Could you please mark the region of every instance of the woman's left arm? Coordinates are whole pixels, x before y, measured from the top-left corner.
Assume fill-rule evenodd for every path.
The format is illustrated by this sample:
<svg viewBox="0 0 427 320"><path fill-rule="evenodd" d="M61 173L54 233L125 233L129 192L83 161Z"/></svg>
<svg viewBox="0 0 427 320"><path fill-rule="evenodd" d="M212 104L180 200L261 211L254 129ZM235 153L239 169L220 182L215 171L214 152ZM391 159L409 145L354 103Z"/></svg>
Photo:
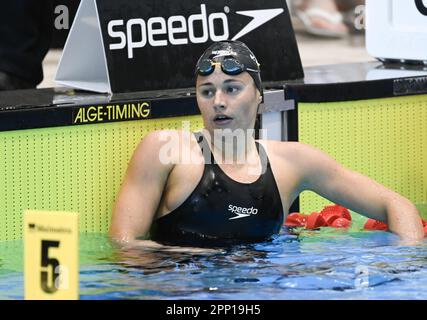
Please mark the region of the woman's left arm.
<svg viewBox="0 0 427 320"><path fill-rule="evenodd" d="M333 202L346 207L367 217L387 223L390 231L398 235L405 240L418 240L424 238L424 232L420 216L416 207L406 198L371 179L363 175L344 167L325 153L313 147L300 143L293 144L295 160L302 176L302 180L301 190L310 190L317 193Z"/></svg>

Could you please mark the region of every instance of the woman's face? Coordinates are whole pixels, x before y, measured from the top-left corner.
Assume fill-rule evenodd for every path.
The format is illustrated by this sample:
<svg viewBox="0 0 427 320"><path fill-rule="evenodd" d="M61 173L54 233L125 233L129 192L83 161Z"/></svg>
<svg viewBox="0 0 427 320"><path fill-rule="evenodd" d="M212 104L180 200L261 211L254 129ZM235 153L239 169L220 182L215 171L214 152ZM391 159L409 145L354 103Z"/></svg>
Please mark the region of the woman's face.
<svg viewBox="0 0 427 320"><path fill-rule="evenodd" d="M224 129L241 129L245 130L254 128L258 106L261 101L261 97L251 76L246 72L234 76L223 73L220 67L217 66L212 74L205 76L198 76L196 86L197 102L203 118L205 127L212 134L213 130Z"/></svg>

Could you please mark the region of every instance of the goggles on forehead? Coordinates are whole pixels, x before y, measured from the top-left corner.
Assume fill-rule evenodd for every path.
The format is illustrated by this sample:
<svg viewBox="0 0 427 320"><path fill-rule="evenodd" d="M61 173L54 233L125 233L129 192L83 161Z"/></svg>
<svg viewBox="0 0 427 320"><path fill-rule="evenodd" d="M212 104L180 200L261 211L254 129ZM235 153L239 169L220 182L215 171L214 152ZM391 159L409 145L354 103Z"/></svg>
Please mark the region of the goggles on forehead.
<svg viewBox="0 0 427 320"><path fill-rule="evenodd" d="M206 76L212 74L214 71L216 66L220 64L222 72L229 75L237 75L245 71L259 73L259 70L247 67L234 58L226 58L220 62L215 62L210 59L204 59L199 62L196 68L196 73L202 76Z"/></svg>

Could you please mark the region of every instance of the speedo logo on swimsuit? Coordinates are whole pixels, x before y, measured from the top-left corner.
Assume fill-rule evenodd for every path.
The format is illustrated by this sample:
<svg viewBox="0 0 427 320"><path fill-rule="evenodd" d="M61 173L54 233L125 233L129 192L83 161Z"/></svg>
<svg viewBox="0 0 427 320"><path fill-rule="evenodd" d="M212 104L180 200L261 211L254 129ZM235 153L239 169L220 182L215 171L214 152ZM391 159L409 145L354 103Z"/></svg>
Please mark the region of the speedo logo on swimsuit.
<svg viewBox="0 0 427 320"><path fill-rule="evenodd" d="M234 214L237 215L228 219L231 220L248 217L251 215L255 215L258 213L258 209L254 208L253 207L249 208L238 207L233 205L229 205L228 207L228 211L230 211Z"/></svg>
<svg viewBox="0 0 427 320"><path fill-rule="evenodd" d="M133 58L134 49L145 47L147 44L154 47L158 47L170 45L185 45L189 43L206 43L210 40L215 42L218 41L228 40L230 36L228 18L227 14L230 14L230 8L225 7L223 12L216 12L208 15L205 3L200 5L201 12L196 14L191 15L187 18L181 15L172 16L168 18L158 17L151 17L146 21L141 18L134 18L127 21L125 28L121 27L125 25L124 19L113 20L108 22L108 35L112 38L121 40L108 46L110 50L120 50L127 47L128 56L129 60ZM235 11L236 14L250 17L253 19L231 39L236 40L244 36L284 12L283 8L277 9L265 9L241 11ZM195 24L202 24L202 34L195 36ZM137 28L141 32L137 39L133 39L132 30Z"/></svg>

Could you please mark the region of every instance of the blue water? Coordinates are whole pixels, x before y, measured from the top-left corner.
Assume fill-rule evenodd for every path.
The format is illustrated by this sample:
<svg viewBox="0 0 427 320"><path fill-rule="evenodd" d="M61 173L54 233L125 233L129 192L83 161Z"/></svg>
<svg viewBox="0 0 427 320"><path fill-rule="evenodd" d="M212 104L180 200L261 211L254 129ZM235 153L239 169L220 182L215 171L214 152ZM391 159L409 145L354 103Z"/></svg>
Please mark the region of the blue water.
<svg viewBox="0 0 427 320"><path fill-rule="evenodd" d="M137 248L131 249L119 249L111 244L105 235L82 235L80 239L80 299L269 299L427 299L427 240L416 246L402 246L397 236L384 232L349 231L325 228L321 231L302 231L299 236L282 234L271 242L236 247L212 252L190 253ZM0 242L0 299L24 299L23 265L22 260L23 250L21 241Z"/></svg>

